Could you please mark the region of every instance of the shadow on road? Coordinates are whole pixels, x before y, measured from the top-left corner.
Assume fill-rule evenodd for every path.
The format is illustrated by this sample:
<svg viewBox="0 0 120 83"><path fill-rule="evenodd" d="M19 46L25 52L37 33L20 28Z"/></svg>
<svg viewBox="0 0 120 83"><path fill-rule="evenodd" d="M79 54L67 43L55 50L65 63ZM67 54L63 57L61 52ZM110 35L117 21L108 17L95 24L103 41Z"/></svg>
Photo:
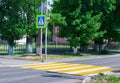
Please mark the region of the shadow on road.
<svg viewBox="0 0 120 83"><path fill-rule="evenodd" d="M77 76L70 74L58 73L59 72L46 71L47 73L43 75L40 76L45 77L53 77L60 78L73 79L81 80L84 79L84 76Z"/></svg>

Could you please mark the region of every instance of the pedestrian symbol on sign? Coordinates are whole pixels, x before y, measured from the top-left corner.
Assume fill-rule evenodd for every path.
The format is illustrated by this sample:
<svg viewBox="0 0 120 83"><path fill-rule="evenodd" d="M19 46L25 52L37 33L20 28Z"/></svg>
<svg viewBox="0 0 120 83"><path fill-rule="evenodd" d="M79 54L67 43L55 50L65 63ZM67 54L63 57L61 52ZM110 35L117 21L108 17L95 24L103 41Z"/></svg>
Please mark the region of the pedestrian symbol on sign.
<svg viewBox="0 0 120 83"><path fill-rule="evenodd" d="M39 28L45 28L46 26L46 17L43 15L38 15L36 19L36 27Z"/></svg>
<svg viewBox="0 0 120 83"><path fill-rule="evenodd" d="M44 24L44 18L40 17L38 19L38 26L43 26Z"/></svg>

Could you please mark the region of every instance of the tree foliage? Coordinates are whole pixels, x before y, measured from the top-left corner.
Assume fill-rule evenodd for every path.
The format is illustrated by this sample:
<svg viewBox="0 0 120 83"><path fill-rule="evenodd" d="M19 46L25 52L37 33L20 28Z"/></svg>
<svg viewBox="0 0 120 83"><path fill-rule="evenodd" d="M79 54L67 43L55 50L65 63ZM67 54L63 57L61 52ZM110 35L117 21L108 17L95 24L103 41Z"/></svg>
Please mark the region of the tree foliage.
<svg viewBox="0 0 120 83"><path fill-rule="evenodd" d="M35 34L39 33L38 32L38 30L34 27L36 27L35 24L36 20L35 22L36 18L36 15L40 13L39 12L40 0L24 0L22 3L22 8L25 15L25 17L23 17L27 20L25 20L26 22L25 27L26 33L25 34L29 36Z"/></svg>
<svg viewBox="0 0 120 83"><path fill-rule="evenodd" d="M116 7L107 17L106 15L106 22L105 20L106 26L106 28L105 28L107 32L105 33L104 37L105 39L109 39L111 41L120 41L120 35L119 37L120 33L120 22L119 24L120 20L119 17L120 19L120 8L119 10L120 5L120 1L118 0L116 0L115 8Z"/></svg>
<svg viewBox="0 0 120 83"><path fill-rule="evenodd" d="M23 17L24 15L22 8L21 9L22 4L21 2L23 1L19 0L11 0L13 1L9 0L1 0L0 5L0 11L1 9L0 16L0 20L1 18L0 23L0 29L2 36L3 39L9 42L9 44L13 44L15 39L16 40L17 40L21 38L25 31L24 28L25 28L24 23L25 25L25 18Z"/></svg>
<svg viewBox="0 0 120 83"><path fill-rule="evenodd" d="M66 24L65 17L62 17L60 14L56 13L51 13L50 16L49 25L56 26L66 26Z"/></svg>
<svg viewBox="0 0 120 83"><path fill-rule="evenodd" d="M114 9L115 11L116 5L115 7L116 0L96 0L95 2L94 0L93 9L92 7L94 14L101 13L102 13L101 20L101 25L99 31L102 31L104 33L101 37L100 35L97 39L94 40L96 40L100 43L98 44L102 44L104 39L108 39L112 37L111 31L113 33L114 32L113 28L114 24L112 23L115 23L114 15L113 14ZM114 36L115 38L115 33Z"/></svg>
<svg viewBox="0 0 120 83"><path fill-rule="evenodd" d="M60 30L61 33L60 36L65 37L69 40L70 44L75 47L79 45L81 43L87 43L91 40L97 37L98 37L99 33L97 31L99 30L101 23L100 24L101 20L100 22L101 13L96 13L96 14L92 11L93 3L94 3L93 0L85 1L87 0L66 0L68 1L64 0L55 0L54 3L53 8L53 12L58 13L59 13L63 16L67 18L65 20L67 24L67 26L65 27L61 27ZM67 6L66 4L67 2Z"/></svg>

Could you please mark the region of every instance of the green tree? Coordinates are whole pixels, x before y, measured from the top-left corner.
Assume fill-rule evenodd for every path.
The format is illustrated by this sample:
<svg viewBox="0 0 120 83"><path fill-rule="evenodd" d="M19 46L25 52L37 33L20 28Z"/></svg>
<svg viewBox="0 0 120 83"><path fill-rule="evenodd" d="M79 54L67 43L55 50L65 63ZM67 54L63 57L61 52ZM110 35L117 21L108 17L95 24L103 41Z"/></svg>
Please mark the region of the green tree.
<svg viewBox="0 0 120 83"><path fill-rule="evenodd" d="M27 45L26 48L28 53L32 53L32 44L33 36L38 36L34 39L36 40L37 38L36 44L37 42L36 46L36 50L37 48L36 52L39 56L40 50L40 28L39 30L34 27L36 27L35 24L36 20L35 22L36 19L36 15L39 14L40 14L39 9L40 5L41 7L41 3L42 1L45 6L46 4L46 0L25 0L23 2L23 7L22 5L23 9L23 10L26 15L26 26L25 24L26 28L27 41Z"/></svg>
<svg viewBox="0 0 120 83"><path fill-rule="evenodd" d="M23 10L21 8L22 4L21 2L23 1L19 0L1 0L0 3L0 31L2 35L1 37L9 43L9 47L8 54L13 54L13 47L15 44L14 40L16 40L20 39L23 35L25 31L24 30L25 18L23 17L24 15Z"/></svg>
<svg viewBox="0 0 120 83"><path fill-rule="evenodd" d="M93 9L92 7L94 14L97 14L102 13L101 20L101 25L99 31L103 32L102 36L101 34L96 40L95 38L95 45L98 45L99 47L99 53L103 48L103 40L105 39L109 40L112 36L112 39L114 39L116 34L117 37L116 31L112 29L114 28L112 27L115 27L116 22L115 17L113 13L114 9L115 11L115 6L116 0L98 0L94 1L93 5Z"/></svg>
<svg viewBox="0 0 120 83"><path fill-rule="evenodd" d="M119 12L120 8L119 10L120 5L120 1L118 0L117 1L115 5L116 6L115 10L112 11L107 17L107 22L106 20L107 26L106 31L107 29L107 31L105 35L105 38L110 40L111 42L111 40L114 41L120 41L120 35L119 37L120 33L120 22L119 24L120 20L119 17L120 19L120 10Z"/></svg>
<svg viewBox="0 0 120 83"><path fill-rule="evenodd" d="M26 33L25 34L27 37L26 50L28 53L32 53L33 51L32 45L33 41L33 38L35 34L36 36L38 32L38 28L37 30L35 24L36 20L35 22L36 16L38 13L39 15L39 9L38 11L40 4L40 0L24 0L22 3L22 8L25 15L26 20L24 21L26 21L25 28Z"/></svg>
<svg viewBox="0 0 120 83"><path fill-rule="evenodd" d="M106 29L107 31L104 36L104 38L108 40L108 42L106 46L105 47L109 46L110 41L116 41L114 42L119 41L120 41L120 35L119 37L120 33L120 22L119 24L120 20L119 17L120 19L120 10L119 12L120 8L119 10L120 5L120 1L118 0L116 0L116 2L115 6L116 6L115 10L112 11L107 18L108 20L106 23L108 24Z"/></svg>
<svg viewBox="0 0 120 83"><path fill-rule="evenodd" d="M65 27L61 27L60 30L60 34L61 32L60 36L65 37L67 38L70 43L72 47L77 48L77 46L83 43L87 44L90 40L92 40L97 37L98 37L99 33L100 32L96 32L99 30L101 24L100 21L101 23L100 16L101 18L101 13L94 14L94 12L92 10L93 5L94 1L92 0L66 0L68 1L64 0L54 0L53 11L53 12L58 13L59 13L66 18L65 20L67 24L67 26ZM67 6L66 4L67 2Z"/></svg>
<svg viewBox="0 0 120 83"><path fill-rule="evenodd" d="M64 26L66 26L66 24L65 17L62 17L60 14L56 13L51 13L50 16L49 25L48 23L50 31L52 32L53 31L53 27L54 29L56 26L60 26L58 27L60 28Z"/></svg>
<svg viewBox="0 0 120 83"><path fill-rule="evenodd" d="M63 27L61 26L66 26L66 24L65 17L62 17L60 14L56 13L51 13L50 16L49 25L55 27L53 26L58 26Z"/></svg>
<svg viewBox="0 0 120 83"><path fill-rule="evenodd" d="M47 25L49 25L49 29L52 33L52 39L54 42L54 38L58 37L59 36L59 32L57 33L55 33L53 32L57 26L60 30L61 27L66 26L66 24L65 17L62 17L60 14L56 13L51 13L50 16L49 24ZM57 43L56 41L55 44L55 48L57 44Z"/></svg>
<svg viewBox="0 0 120 83"><path fill-rule="evenodd" d="M40 31L35 28L35 23L36 15L39 14L40 1L43 1L45 3L46 0L25 0L19 1L17 2L16 0L12 1L8 0L4 1L6 0L2 0L0 6L1 10L0 14L1 13L0 17L1 19L0 21L1 25L0 23L1 30L0 30L2 34L2 38L8 41L9 42L20 39L23 35L27 35L27 50L28 52L32 52L32 42L33 36L37 34L38 32L38 30L40 34ZM14 30L9 30L10 28L9 29L5 28L3 28L3 20L4 21L9 21L4 19L8 19L7 15L9 15L9 17L14 18L14 21L17 22L17 25L19 24L20 28L17 26L16 27L10 26L13 25L15 25L13 21L13 24L11 20L9 22L10 23L12 24L10 25L8 26L15 28ZM14 11L18 17L16 17L13 15L11 15ZM12 36L10 35L12 34L8 35L9 33L13 33L11 32L16 32L16 34L13 34ZM8 31L9 32L3 32L4 30ZM9 23L7 22L4 23L8 24ZM8 27L7 25L5 26L4 27ZM12 46L13 48L14 43ZM19 21L19 22L17 21L18 19ZM39 39L38 43L40 41ZM13 12L10 11L12 10ZM6 33L7 33L8 33L7 35ZM40 37L39 35L38 37ZM6 8L7 7L9 8ZM22 20L19 20L20 19ZM15 39L12 39L13 38ZM39 45L38 46L39 48Z"/></svg>

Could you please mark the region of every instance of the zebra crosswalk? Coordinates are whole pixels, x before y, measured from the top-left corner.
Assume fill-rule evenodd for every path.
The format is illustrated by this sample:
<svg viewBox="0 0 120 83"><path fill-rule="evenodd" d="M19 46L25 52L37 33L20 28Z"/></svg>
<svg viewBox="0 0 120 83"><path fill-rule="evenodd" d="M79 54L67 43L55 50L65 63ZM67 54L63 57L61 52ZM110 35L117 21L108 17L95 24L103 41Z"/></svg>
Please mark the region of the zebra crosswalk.
<svg viewBox="0 0 120 83"><path fill-rule="evenodd" d="M42 70L55 72L69 74L78 75L87 76L85 75L89 75L93 74L91 75L105 72L107 72L115 70L119 70L116 68L107 67L101 66L92 65L84 64L79 64L65 63L48 63L46 64L39 64L29 65L23 66L19 66L19 68L24 68L37 69L41 69Z"/></svg>

